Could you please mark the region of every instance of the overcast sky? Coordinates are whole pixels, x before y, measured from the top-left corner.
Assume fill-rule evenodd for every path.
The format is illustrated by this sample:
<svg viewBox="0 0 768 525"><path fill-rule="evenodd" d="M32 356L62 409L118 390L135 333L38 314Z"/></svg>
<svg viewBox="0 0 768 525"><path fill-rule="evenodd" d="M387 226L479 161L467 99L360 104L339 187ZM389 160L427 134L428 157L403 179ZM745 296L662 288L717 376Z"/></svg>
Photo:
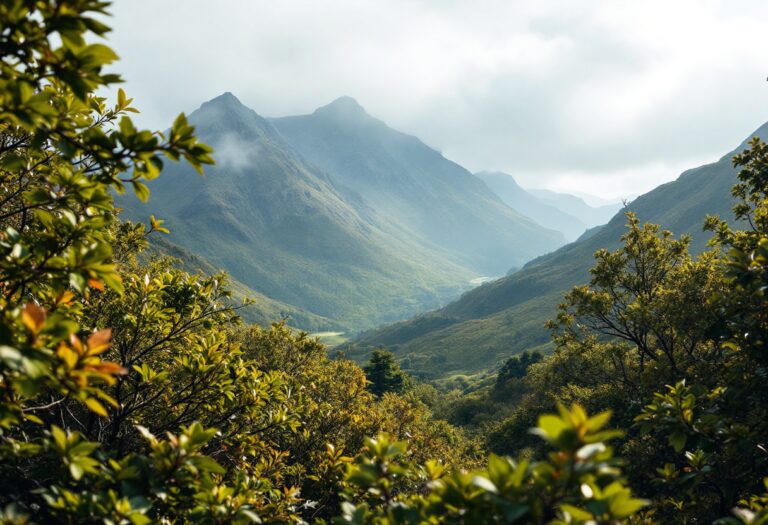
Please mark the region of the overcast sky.
<svg viewBox="0 0 768 525"><path fill-rule="evenodd" d="M609 198L639 194L678 176L681 171L721 157L768 118L768 0L599 0L305 0L115 0L111 43L122 59L119 69L127 81L125 88L142 111L142 124L163 129L179 111L191 112L203 102L229 90L264 117L308 113L342 95L352 96L372 114L395 128L414 135L472 171L491 169L510 172L526 187L586 192Z"/></svg>

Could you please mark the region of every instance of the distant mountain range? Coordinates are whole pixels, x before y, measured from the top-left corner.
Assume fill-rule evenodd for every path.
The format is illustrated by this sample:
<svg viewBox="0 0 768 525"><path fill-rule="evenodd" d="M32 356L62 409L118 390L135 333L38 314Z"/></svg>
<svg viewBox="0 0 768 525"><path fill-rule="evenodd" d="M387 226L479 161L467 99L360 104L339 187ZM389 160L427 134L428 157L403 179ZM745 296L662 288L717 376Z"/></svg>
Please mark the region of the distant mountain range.
<svg viewBox="0 0 768 525"><path fill-rule="evenodd" d="M475 175L482 180L509 206L544 226L561 232L568 241L576 240L590 228L607 223L623 205L618 203L594 207L589 205L582 199L573 195L558 193L547 190L527 190L518 185L511 175L501 172L480 172Z"/></svg>
<svg viewBox="0 0 768 525"><path fill-rule="evenodd" d="M593 206L589 204L581 197L569 194L555 192L543 189L530 189L529 192L545 203L549 204L556 207L562 211L578 218L586 224L588 228L606 223L623 207L623 203L617 202L597 206Z"/></svg>
<svg viewBox="0 0 768 525"><path fill-rule="evenodd" d="M589 270L594 264L593 254L600 248L617 249L626 224L624 213L618 213L605 226L594 228L577 241L528 263L520 271L467 292L459 299L438 310L364 334L348 351L348 355L363 357L373 346L384 346L394 350L405 366L414 373L429 377L443 377L458 373L474 373L490 369L509 357L526 349L543 348L549 344L550 336L543 323L555 315L555 308L569 288L589 281ZM731 159L734 153L745 148L746 142L714 163L686 171L677 180L663 185L637 198L628 205L628 209L636 213L641 221L657 223L677 234L692 235L692 249L699 252L705 248L709 235L701 231L706 214L719 214L722 218L731 219L733 201L730 190L735 181L735 171ZM768 138L768 123L749 136Z"/></svg>
<svg viewBox="0 0 768 525"><path fill-rule="evenodd" d="M503 203L481 180L415 138L396 131L366 113L354 100L344 97L308 115L266 120L228 93L205 103L188 117L202 140L214 146L217 164L200 177L183 164L168 166L161 177L150 184L152 196L146 205L127 195L117 200L127 218L144 221L152 213L164 218L172 232L171 242L213 267L227 270L242 286L263 296L261 316L278 311L296 311L315 328L357 330L408 317L439 306L468 288L472 279L497 276L565 243L564 237Z"/></svg>

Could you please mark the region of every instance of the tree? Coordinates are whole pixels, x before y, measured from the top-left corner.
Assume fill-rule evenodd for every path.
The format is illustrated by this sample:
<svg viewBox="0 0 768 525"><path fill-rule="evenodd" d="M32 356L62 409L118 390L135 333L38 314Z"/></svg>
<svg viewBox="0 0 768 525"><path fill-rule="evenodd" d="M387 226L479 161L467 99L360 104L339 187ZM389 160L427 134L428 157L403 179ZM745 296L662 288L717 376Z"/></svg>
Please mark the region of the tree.
<svg viewBox="0 0 768 525"><path fill-rule="evenodd" d="M710 360L717 351L707 344L710 330L720 321L717 311L707 307L710 297L724 290L718 252L705 253L695 259L688 252L689 238L684 236L675 241L670 231L662 231L658 225L641 224L633 213L627 212L627 232L622 238L624 245L613 253L603 249L595 254L596 264L590 271L591 285L576 287L566 295L556 320L550 323L558 347L583 344L591 346L599 342L610 341L635 353L634 361L641 371L647 366L652 366L656 373L673 379L685 377L688 367Z"/></svg>
<svg viewBox="0 0 768 525"><path fill-rule="evenodd" d="M223 292L214 278L206 282L160 265L140 270L123 256L139 246L147 230L118 222L111 194L130 186L142 200L149 196L145 182L158 176L165 159L184 159L198 169L212 161L210 148L198 142L182 114L165 134L136 129L127 114L135 111L122 89L111 107L95 92L120 80L103 69L117 58L109 47L85 39L106 34L109 28L93 16L105 15L106 3L93 0L17 1L0 4L0 288L0 483L4 522L26 522L31 516L44 523L146 523L153 521L253 522L259 514L295 522L296 491L273 489L260 470L244 463L246 455L266 456L258 425L290 430L294 420L280 413L287 394L278 377L269 375L242 361L237 349L229 345L217 317L227 313L216 305ZM208 422L221 421L221 430L206 428L199 421L207 411ZM160 222L152 218L150 230L163 230ZM220 421L234 409L238 417Z"/></svg>
<svg viewBox="0 0 768 525"><path fill-rule="evenodd" d="M368 387L370 391L379 397L388 392L402 392L407 384L407 375L401 370L392 353L382 349L375 349L372 356L364 368L365 373L367 378L370 383Z"/></svg>
<svg viewBox="0 0 768 525"><path fill-rule="evenodd" d="M376 524L387 525L421 523L450 524L534 523L571 524L618 524L636 515L648 502L633 497L630 489L623 483L619 465L606 441L617 437L621 433L604 429L611 415L606 412L590 418L580 406L573 406L570 410L560 406L558 415L542 415L534 432L554 449L545 460L535 462L490 456L487 468L470 472L449 471L437 462L416 465L406 460L406 445L383 436L368 441L367 450L354 462L347 475L346 503L341 516L333 521L338 524ZM399 489L408 482L423 485L421 490L404 492Z"/></svg>
<svg viewBox="0 0 768 525"><path fill-rule="evenodd" d="M541 361L544 357L542 353L537 351L526 351L521 354L513 356L504 363L497 374L496 381L493 388L493 396L500 399L511 399L517 395L520 395L523 390L522 380L527 374L530 366Z"/></svg>
<svg viewBox="0 0 768 525"><path fill-rule="evenodd" d="M637 418L644 431L665 443L678 454L660 469L660 480L674 509L710 519L723 515L734 506L742 507L734 517L721 523L764 523L768 516L766 489L768 481L768 455L765 451L768 432L768 390L765 379L768 372L768 354L766 350L768 331L768 301L765 294L768 289L768 146L755 137L747 149L734 157L734 165L740 169L732 194L739 200L734 208L735 217L747 228L740 230L733 230L727 222L715 217L708 217L706 227L715 232L714 244L728 251L724 290L710 299L723 315L722 329L717 333L717 344L724 358L717 374L671 385L657 394Z"/></svg>

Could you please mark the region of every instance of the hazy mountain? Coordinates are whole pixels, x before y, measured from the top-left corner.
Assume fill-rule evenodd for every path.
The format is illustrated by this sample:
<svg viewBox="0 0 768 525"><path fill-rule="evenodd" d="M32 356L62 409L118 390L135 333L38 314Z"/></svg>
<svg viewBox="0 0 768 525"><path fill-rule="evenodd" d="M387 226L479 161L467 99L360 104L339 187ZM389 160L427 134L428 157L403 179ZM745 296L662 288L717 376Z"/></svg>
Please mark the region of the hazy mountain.
<svg viewBox="0 0 768 525"><path fill-rule="evenodd" d="M167 220L173 242L226 270L237 280L268 297L350 326L368 326L386 319L395 320L407 312L416 313L429 304L437 306L474 276L470 270L441 261L430 266L425 263L433 254L419 247L400 244L377 228L362 206L352 206L322 171L310 165L286 143L270 123L243 105L229 93L206 103L188 118L196 127L200 138L214 147L217 164L200 177L184 164L170 165L151 186L152 195L147 206L128 199L125 204L127 215L143 219L154 211Z"/></svg>
<svg viewBox="0 0 768 525"><path fill-rule="evenodd" d="M606 225L553 253L536 259L514 274L476 288L442 309L422 315L411 320L384 327L364 335L350 355L362 355L373 345L383 345L394 349L412 371L426 375L443 376L458 372L471 373L490 368L512 355L527 349L549 344L550 336L543 323L554 316L556 306L562 299L563 293L575 285L588 282L594 252L601 248L616 249L625 230L625 217L620 212ZM736 179L731 160L733 153L744 148L743 144L714 163L686 171L675 181L665 184L634 200L628 207L644 222L659 223L676 234L689 234L693 236L692 249L697 251L703 250L709 237L701 228L706 214L717 214L730 220L733 201L730 190ZM752 134L768 139L768 123Z"/></svg>
<svg viewBox="0 0 768 525"><path fill-rule="evenodd" d="M342 97L308 115L280 118L271 120L282 136L308 160L323 169L334 182L339 191L352 201L362 199L383 221L384 228L400 239L412 239L420 244L445 251L451 261L471 269L479 275L494 276L503 275L509 267L524 263L536 255L547 252L564 243L563 237L559 233L543 228L537 223L506 206L488 187L461 166L449 160L414 137L395 131L371 116L351 97Z"/></svg>
<svg viewBox="0 0 768 525"><path fill-rule="evenodd" d="M293 147L271 122L240 103L229 92L206 103L188 117L201 139L214 147L217 164L200 177L184 164L171 164L151 186L152 196L146 206L127 196L119 200L129 218L145 220L152 212L167 220L172 242L225 270L245 286L276 302L274 311L286 306L353 329L394 321L437 306L468 288L471 279L506 267L557 247L560 237L510 210L471 174L469 184L461 179L466 171L427 149L419 152L424 168L409 179L393 148L384 159L374 153L377 137L365 137L365 124L355 131L369 150L362 152L340 138L334 144L339 158L359 158L371 166L370 171L403 186L392 193L408 194L413 202L421 202L428 216L431 209L444 220L442 231L433 231L436 241L426 237L418 227L405 220L406 211L394 218L394 208L385 208L365 198L377 192L366 190L366 184L345 185L349 178L318 166ZM472 196L472 192L487 197L480 203L474 196L467 201L486 210L476 218L456 203L462 193ZM331 121L343 120L344 104L317 110L322 122L328 112ZM454 168L436 180L425 178L434 171L431 163L447 163ZM455 254L461 244L472 256L460 258ZM471 241L464 229L479 232ZM417 143L415 139L401 135L406 143ZM454 238L456 247L442 241ZM453 202L446 200L454 192Z"/></svg>
<svg viewBox="0 0 768 525"><path fill-rule="evenodd" d="M540 189L529 189L528 192L537 197L542 201L555 207L563 212L578 218L584 224L589 227L605 224L623 207L623 203L614 203L597 206L591 206L582 198L575 195L555 192L550 190Z"/></svg>
<svg viewBox="0 0 768 525"><path fill-rule="evenodd" d="M618 204L625 200L632 200L638 196L637 194L625 196L627 198L614 198L610 199L601 197L591 194L578 191L570 191L569 193L583 200L587 204L592 207L598 207Z"/></svg>
<svg viewBox="0 0 768 525"><path fill-rule="evenodd" d="M477 173L476 176L485 182L488 187L501 198L503 202L520 213L529 217L543 226L561 232L568 241L574 241L588 229L588 225L576 216L563 212L555 205L551 204L545 199L540 198L518 185L512 176L502 172L486 172Z"/></svg>

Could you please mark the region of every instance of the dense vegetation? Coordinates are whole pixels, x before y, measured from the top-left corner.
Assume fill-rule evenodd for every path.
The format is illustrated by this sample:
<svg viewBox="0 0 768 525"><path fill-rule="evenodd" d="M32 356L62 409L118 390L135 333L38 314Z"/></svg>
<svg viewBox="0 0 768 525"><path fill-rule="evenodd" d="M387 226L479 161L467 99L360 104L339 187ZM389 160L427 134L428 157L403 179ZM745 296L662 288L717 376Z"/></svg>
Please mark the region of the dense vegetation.
<svg viewBox="0 0 768 525"><path fill-rule="evenodd" d="M520 459L492 455L478 467L479 443L435 414L454 415L450 399L406 376L390 353L379 351L364 369L341 357L331 360L320 343L279 323L267 328L242 324L223 275L191 275L170 258L147 253L148 237L167 230L154 216L147 226L121 220L111 194L130 188L144 201L150 196L145 182L159 176L165 162L181 160L200 170L213 162L211 149L200 142L182 114L165 134L136 129L127 114L135 110L121 89L113 106L95 92L120 80L104 69L117 58L109 47L85 40L108 32L100 17L108 6L95 0L19 1L0 3L0 228L0 523L289 523L324 522L366 524L435 523L515 523L594 524L673 522L767 523L768 517L766 341L768 326L768 146L756 138L734 161L741 169L734 191L736 218L749 227L740 232L714 216L706 220L717 247L696 257L689 254L689 242L631 216L621 249L598 251L590 285L572 289L551 324L556 348L551 357L532 352L511 359L478 398L504 408L510 416L499 426L490 419L466 425L489 427L488 448Z"/></svg>

